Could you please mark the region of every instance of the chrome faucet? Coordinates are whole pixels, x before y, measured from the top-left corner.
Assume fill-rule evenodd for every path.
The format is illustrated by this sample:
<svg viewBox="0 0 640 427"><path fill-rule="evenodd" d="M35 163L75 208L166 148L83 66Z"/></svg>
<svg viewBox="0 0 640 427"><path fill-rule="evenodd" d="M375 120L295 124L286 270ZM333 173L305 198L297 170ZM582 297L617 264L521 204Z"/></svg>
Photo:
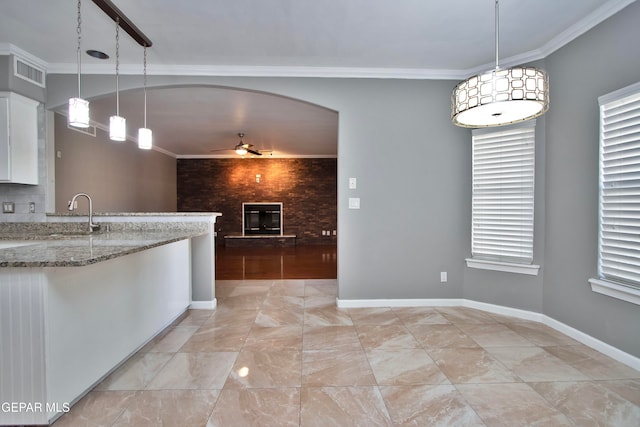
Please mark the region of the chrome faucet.
<svg viewBox="0 0 640 427"><path fill-rule="evenodd" d="M74 196L68 204L68 211L74 211L74 206L76 202L77 197L82 196L86 197L88 199L89 207L88 228L88 232L90 233L100 228L100 224L93 224L93 214L92 199L88 194L84 193L79 193Z"/></svg>

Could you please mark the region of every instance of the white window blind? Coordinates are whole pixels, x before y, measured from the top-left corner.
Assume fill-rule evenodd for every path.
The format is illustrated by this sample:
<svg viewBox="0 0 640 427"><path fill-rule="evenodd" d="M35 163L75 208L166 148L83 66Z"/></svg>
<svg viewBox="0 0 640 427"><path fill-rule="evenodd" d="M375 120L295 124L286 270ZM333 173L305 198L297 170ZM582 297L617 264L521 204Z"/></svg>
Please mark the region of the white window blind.
<svg viewBox="0 0 640 427"><path fill-rule="evenodd" d="M472 258L526 264L531 264L533 257L534 191L535 161L535 119L524 123L506 128L474 130L472 140L473 178L472 201Z"/></svg>
<svg viewBox="0 0 640 427"><path fill-rule="evenodd" d="M640 83L633 86L599 98L600 106L600 178L598 270L600 278L622 284L640 287Z"/></svg>

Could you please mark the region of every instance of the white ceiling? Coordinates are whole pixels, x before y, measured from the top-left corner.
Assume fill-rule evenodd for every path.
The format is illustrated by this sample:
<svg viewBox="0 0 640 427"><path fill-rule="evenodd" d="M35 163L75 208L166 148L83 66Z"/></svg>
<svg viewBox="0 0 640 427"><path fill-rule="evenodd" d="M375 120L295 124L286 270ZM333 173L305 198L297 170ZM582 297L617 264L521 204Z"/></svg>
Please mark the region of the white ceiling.
<svg viewBox="0 0 640 427"><path fill-rule="evenodd" d="M298 76L429 78L463 78L491 67L495 61L494 0L232 0L112 0L154 44L148 50L149 74L200 75ZM177 156L210 155L212 150L230 148L237 142L237 132L246 132L245 140L260 149L273 150L276 155L337 155L337 113L312 105L269 95L209 87L205 89L183 88L154 89L149 91L148 125L154 132L154 145ZM507 66L543 58L635 0L501 0L500 5L500 56L502 65ZM0 54L10 52L27 54L50 73L76 73L76 0L1 0L0 5ZM83 73L113 74L115 70L115 23L89 0L82 0L82 48L102 50L112 57L103 62L83 54ZM141 75L142 49L125 32L120 33L120 73ZM142 96L138 90L121 93L121 115L127 117L131 135L141 123ZM92 119L103 124L113 112L115 103L113 97L91 100Z"/></svg>

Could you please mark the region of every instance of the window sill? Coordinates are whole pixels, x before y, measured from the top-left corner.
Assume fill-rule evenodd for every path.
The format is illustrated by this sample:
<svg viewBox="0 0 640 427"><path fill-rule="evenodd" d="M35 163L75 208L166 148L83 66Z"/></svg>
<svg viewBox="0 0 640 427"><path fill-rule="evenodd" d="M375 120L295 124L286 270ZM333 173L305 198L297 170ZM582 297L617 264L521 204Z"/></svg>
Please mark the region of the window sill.
<svg viewBox="0 0 640 427"><path fill-rule="evenodd" d="M589 279L592 291L638 305L640 305L640 290L629 286L620 285L613 282L601 279L594 279Z"/></svg>
<svg viewBox="0 0 640 427"><path fill-rule="evenodd" d="M537 276L539 271L540 266L538 265L519 264L513 263L484 260L469 258L465 259L467 267L471 268L489 270L507 272L514 273Z"/></svg>

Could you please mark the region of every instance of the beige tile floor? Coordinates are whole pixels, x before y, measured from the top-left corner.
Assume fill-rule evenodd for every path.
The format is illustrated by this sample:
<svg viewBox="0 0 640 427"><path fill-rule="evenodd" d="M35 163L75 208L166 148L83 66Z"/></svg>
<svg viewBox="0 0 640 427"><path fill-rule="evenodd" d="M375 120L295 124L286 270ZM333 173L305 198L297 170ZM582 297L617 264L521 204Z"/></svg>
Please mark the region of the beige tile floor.
<svg viewBox="0 0 640 427"><path fill-rule="evenodd" d="M189 311L76 404L55 426L206 426L211 427L272 426L616 426L640 426L640 373L599 353L544 325L462 307L337 309L335 300L337 292L336 280L263 280L259 281L219 281L216 285L218 308L214 311Z"/></svg>

